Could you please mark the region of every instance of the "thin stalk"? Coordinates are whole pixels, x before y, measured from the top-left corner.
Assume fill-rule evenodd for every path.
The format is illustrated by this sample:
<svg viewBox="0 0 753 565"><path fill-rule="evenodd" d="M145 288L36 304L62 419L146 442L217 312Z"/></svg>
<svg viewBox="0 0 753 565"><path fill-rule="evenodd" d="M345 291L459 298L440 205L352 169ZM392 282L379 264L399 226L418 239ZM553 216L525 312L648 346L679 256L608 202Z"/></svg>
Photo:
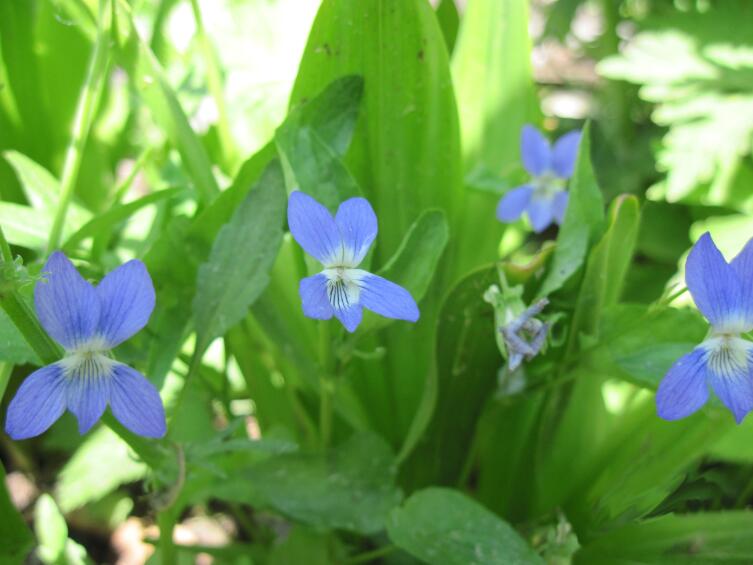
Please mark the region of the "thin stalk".
<svg viewBox="0 0 753 565"><path fill-rule="evenodd" d="M13 257L12 252L8 243L5 237L1 225L0 227L0 252L2 256L3 262L8 263L13 263Z"/></svg>
<svg viewBox="0 0 753 565"><path fill-rule="evenodd" d="M333 362L331 339L328 322L321 323L319 336L320 338L320 360L322 368L322 373L319 380L320 385L319 428L321 444L322 450L326 450L330 444L332 432L333 418L333 397L336 381L332 378L331 373Z"/></svg>
<svg viewBox="0 0 753 565"><path fill-rule="evenodd" d="M217 129L224 159L229 169L233 168L235 164L235 157L234 146L227 109L224 99L222 79L217 59L205 29L198 0L190 0L197 30L197 38L205 62L207 73L207 86L216 106L218 113Z"/></svg>
<svg viewBox="0 0 753 565"><path fill-rule="evenodd" d="M113 205L118 204L122 200L138 174L142 169L144 165L151 156L153 152L153 147L148 147L138 157L128 174L116 187L113 194Z"/></svg>
<svg viewBox="0 0 753 565"><path fill-rule="evenodd" d="M0 362L0 402L3 397L12 373L14 365L10 363Z"/></svg>
<svg viewBox="0 0 753 565"><path fill-rule="evenodd" d="M157 520L160 534L159 539L160 556L162 565L175 565L177 562L177 552L176 547L173 542L173 534L175 522L172 512L169 510L159 514Z"/></svg>
<svg viewBox="0 0 753 565"><path fill-rule="evenodd" d="M106 9L106 0L99 0L99 16L97 37L87 72L86 79L79 98L69 144L66 152L60 184L60 200L49 237L48 246L48 252L58 248L66 218L68 208L70 204L78 176L88 135L92 125L102 89L104 75L109 63L109 51L108 47L110 11Z"/></svg>

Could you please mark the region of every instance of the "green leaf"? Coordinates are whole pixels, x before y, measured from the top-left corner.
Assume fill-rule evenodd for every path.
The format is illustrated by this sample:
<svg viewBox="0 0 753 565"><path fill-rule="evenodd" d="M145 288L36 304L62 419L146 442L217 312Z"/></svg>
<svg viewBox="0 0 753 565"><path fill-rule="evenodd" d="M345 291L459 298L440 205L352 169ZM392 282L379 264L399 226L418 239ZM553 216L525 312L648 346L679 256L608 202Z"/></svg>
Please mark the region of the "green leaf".
<svg viewBox="0 0 753 565"><path fill-rule="evenodd" d="M590 363L596 370L615 374L645 388L655 389L672 364L681 356L689 352L703 340L708 330L708 324L696 310L687 308L663 308L649 312L645 306L625 304L605 309L599 328L600 344L590 355Z"/></svg>
<svg viewBox="0 0 753 565"><path fill-rule="evenodd" d="M27 199L32 207L37 213L37 218L43 218L51 223L59 203L60 197L60 182L47 169L28 157L15 151L5 151L2 156L8 161L18 177ZM73 201L69 207L69 213L66 231L70 231L90 219L91 214Z"/></svg>
<svg viewBox="0 0 753 565"><path fill-rule="evenodd" d="M184 166L194 184L199 202L205 204L211 202L220 192L212 171L212 164L199 138L192 129L173 89L169 83L161 66L147 44L141 40L130 13L130 8L127 3L120 1L115 3L119 17L118 21L125 29L119 29L118 42L118 60L128 73L134 86L151 112L152 117L164 132L180 154Z"/></svg>
<svg viewBox="0 0 753 565"><path fill-rule="evenodd" d="M34 209L43 210L54 213L59 199L59 181L46 169L28 157L15 151L4 151L3 156L10 164L18 176L20 183L29 202Z"/></svg>
<svg viewBox="0 0 753 565"><path fill-rule="evenodd" d="M53 498L47 494L42 494L37 501L35 509L35 530L39 543L38 554L44 563L55 563L62 561L68 537L68 529L65 520Z"/></svg>
<svg viewBox="0 0 753 565"><path fill-rule="evenodd" d="M563 224L558 235L556 248L546 277L539 291L538 296L547 296L560 289L584 263L589 246L598 236L604 218L603 199L592 168L590 154L591 141L590 136L590 125L585 126L581 140L574 175L570 182L569 201Z"/></svg>
<svg viewBox="0 0 753 565"><path fill-rule="evenodd" d="M539 122L539 102L534 87L531 62L531 42L528 30L528 3L517 0L470 0L467 4L461 23L452 62L452 73L460 118L465 173L482 168L498 173L506 173L520 163L519 149L521 128L524 124ZM455 274L464 275L470 269L496 259L501 226L493 213L499 197L492 194L466 190L463 222L457 233L475 235L460 239L459 266Z"/></svg>
<svg viewBox="0 0 753 565"><path fill-rule="evenodd" d="M388 534L392 542L415 557L432 565L523 565L544 564L542 560L510 525L471 499L457 491L443 488L429 488L413 494L402 506L391 513L387 528Z"/></svg>
<svg viewBox="0 0 753 565"><path fill-rule="evenodd" d="M407 442L424 436L411 456L403 473L419 485L435 483L452 484L458 480L470 446L468 438L472 436L482 408L495 386L498 370L502 363L496 343L493 309L481 298L489 286L499 282L496 268L485 268L472 273L458 283L446 298L441 309L435 344L435 369L427 379L426 400L415 420L429 426L425 431L415 423Z"/></svg>
<svg viewBox="0 0 753 565"><path fill-rule="evenodd" d="M436 14L447 48L448 53L452 54L455 46L460 23L460 19L457 6L454 0L440 0L436 8Z"/></svg>
<svg viewBox="0 0 753 565"><path fill-rule="evenodd" d="M574 555L575 565L624 565L628 563L664 565L694 563L709 565L715 564L724 565L731 563L748 563L753 552L753 538L749 535L753 527L753 511L703 512L690 515L666 515L636 523L628 524L588 543Z"/></svg>
<svg viewBox="0 0 753 565"><path fill-rule="evenodd" d="M224 334L228 329L244 318L249 308L269 283L269 274L282 241L286 202L283 176L278 162L273 162L268 167L256 185L236 210L228 223L220 230L215 241L208 261L199 268L196 295L193 302L194 317L197 331L197 351L203 352L213 339Z"/></svg>
<svg viewBox="0 0 753 565"><path fill-rule="evenodd" d="M339 529L365 534L373 534L382 531L388 512L401 501L402 494L394 484L396 468L393 454L381 438L370 434L358 434L326 455L319 453L291 453L269 458L241 472L227 485L219 485L215 495L223 499L248 502L257 506L273 509L293 519L318 528Z"/></svg>
<svg viewBox="0 0 753 565"><path fill-rule="evenodd" d="M346 162L380 218L379 253L383 258L392 255L415 218L425 209L439 207L452 214L460 193L460 165L458 125L445 44L433 11L425 0L368 0L357 2L325 0L321 5L309 37L291 99L292 105L315 96L334 80L347 75L362 75L365 85L361 112L362 118Z"/></svg>
<svg viewBox="0 0 753 565"><path fill-rule="evenodd" d="M0 539L4 543L0 545L0 562L7 563L22 563L33 545L34 540L24 521L12 503L6 485L6 475L2 464L0 464Z"/></svg>
<svg viewBox="0 0 753 565"><path fill-rule="evenodd" d="M36 365L41 365L40 359L12 322L4 310L0 307L0 361L18 365L29 363Z"/></svg>
<svg viewBox="0 0 753 565"><path fill-rule="evenodd" d="M0 223L3 228L3 232L9 243L31 249L42 249L46 244L47 236L52 224L51 218L43 216L33 209L24 205L8 202L0 202Z"/></svg>
<svg viewBox="0 0 753 565"><path fill-rule="evenodd" d="M423 213L413 224L407 233L400 247L391 258L377 274L406 288L418 303L426 293L434 277L438 265L449 239L449 232L445 214L438 210L428 210ZM386 327L394 320L370 315L365 321L364 330Z"/></svg>
<svg viewBox="0 0 753 565"><path fill-rule="evenodd" d="M90 503L101 499L122 484L136 481L144 477L147 469L146 465L136 459L127 444L108 428L102 427L87 437L71 458L60 471L55 489L56 498L62 511L69 512Z"/></svg>
<svg viewBox="0 0 753 565"><path fill-rule="evenodd" d="M609 213L609 228L589 256L587 267L578 297L572 324L571 339L577 339L581 332L591 335L596 334L603 309L616 304L620 296L638 237L640 221L640 212L638 199L633 196L622 196L615 200Z"/></svg>
<svg viewBox="0 0 753 565"><path fill-rule="evenodd" d="M355 76L348 76L335 81L314 98L293 110L275 134L275 140L284 163L292 172L294 178L290 184L313 196L332 210L336 210L337 206L346 199L360 194L360 189L341 159L350 143L358 115L358 110L363 92L363 78Z"/></svg>
<svg viewBox="0 0 753 565"><path fill-rule="evenodd" d="M681 421L667 422L657 417L654 397L649 397L641 402L614 426L594 457L589 458L588 469L583 473L579 488L573 493L565 507L568 517L573 524L580 540L584 544L606 531L649 514L680 484L686 472L706 454L711 446L735 426L734 418L724 409L705 409Z"/></svg>

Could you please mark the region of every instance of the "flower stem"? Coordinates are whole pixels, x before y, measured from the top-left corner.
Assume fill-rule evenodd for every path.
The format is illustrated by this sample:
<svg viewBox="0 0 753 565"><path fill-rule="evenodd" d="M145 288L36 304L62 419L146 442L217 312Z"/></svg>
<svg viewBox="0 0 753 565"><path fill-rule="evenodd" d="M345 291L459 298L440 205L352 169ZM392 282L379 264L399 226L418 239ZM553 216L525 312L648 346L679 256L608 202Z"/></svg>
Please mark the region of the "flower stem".
<svg viewBox="0 0 753 565"><path fill-rule="evenodd" d="M0 362L0 402L3 397L12 373L14 365L10 363Z"/></svg>
<svg viewBox="0 0 753 565"><path fill-rule="evenodd" d="M347 565L371 562L379 558L390 554L396 551L397 547L393 545L388 545L358 555L351 558L346 561Z"/></svg>
<svg viewBox="0 0 753 565"><path fill-rule="evenodd" d="M157 521L159 529L159 545L161 561L161 565L175 565L177 562L177 553L176 548L173 542L173 534L175 522L171 509L158 514Z"/></svg>
<svg viewBox="0 0 753 565"><path fill-rule="evenodd" d="M329 328L329 323L323 322L320 328L320 362L322 367L322 371L319 381L320 386L319 427L321 446L322 450L326 450L330 444L332 432L333 418L333 398L336 382L331 375L333 362L331 338Z"/></svg>
<svg viewBox="0 0 753 565"><path fill-rule="evenodd" d="M97 37L89 64L86 79L81 91L78 102L69 144L66 152L60 184L60 201L53 222L48 241L48 253L59 247L68 209L75 187L88 135L94 119L104 81L104 77L109 61L109 17L110 11L106 8L108 0L99 0L99 17Z"/></svg>
<svg viewBox="0 0 753 565"><path fill-rule="evenodd" d="M2 256L3 262L8 263L13 263L13 257L12 252L8 243L5 237L1 225L0 227L0 253Z"/></svg>

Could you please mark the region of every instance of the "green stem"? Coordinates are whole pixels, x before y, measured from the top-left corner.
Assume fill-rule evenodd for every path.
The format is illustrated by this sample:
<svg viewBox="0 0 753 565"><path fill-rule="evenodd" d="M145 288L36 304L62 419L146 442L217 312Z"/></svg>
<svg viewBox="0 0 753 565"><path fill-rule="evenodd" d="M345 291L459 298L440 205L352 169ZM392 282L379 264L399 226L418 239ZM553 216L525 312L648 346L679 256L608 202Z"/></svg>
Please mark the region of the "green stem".
<svg viewBox="0 0 753 565"><path fill-rule="evenodd" d="M0 402L3 397L12 373L14 365L10 363L1 362L0 365Z"/></svg>
<svg viewBox="0 0 753 565"><path fill-rule="evenodd" d="M44 364L51 364L59 360L62 355L62 350L47 334L40 326L27 303L16 290L0 297L0 305L17 328Z"/></svg>
<svg viewBox="0 0 753 565"><path fill-rule="evenodd" d="M207 86L216 106L218 113L217 129L223 156L230 173L235 163L235 157L234 146L227 109L224 99L222 79L217 60L204 26L198 0L190 0L197 29L197 38L205 62L207 74Z"/></svg>
<svg viewBox="0 0 753 565"><path fill-rule="evenodd" d="M332 346L329 328L329 323L323 322L320 328L320 360L322 368L322 373L319 380L320 387L319 427L322 450L326 450L330 444L332 432L333 418L333 395L336 382L331 376L333 364Z"/></svg>
<svg viewBox="0 0 753 565"><path fill-rule="evenodd" d="M13 263L13 257L12 252L8 243L5 237L1 225L0 228L0 252L5 263Z"/></svg>
<svg viewBox="0 0 753 565"><path fill-rule="evenodd" d="M60 184L60 200L49 237L48 246L48 252L57 249L60 242L68 208L70 204L76 183L88 135L92 125L102 89L104 75L109 61L109 51L108 47L110 11L106 9L106 0L99 0L99 16L97 37L89 65L86 79L79 98L69 144L66 152Z"/></svg>
<svg viewBox="0 0 753 565"><path fill-rule="evenodd" d="M160 555L162 565L175 565L177 562L177 553L176 548L173 542L173 532L175 524L175 520L172 511L168 510L159 514L157 520L160 534L159 541Z"/></svg>

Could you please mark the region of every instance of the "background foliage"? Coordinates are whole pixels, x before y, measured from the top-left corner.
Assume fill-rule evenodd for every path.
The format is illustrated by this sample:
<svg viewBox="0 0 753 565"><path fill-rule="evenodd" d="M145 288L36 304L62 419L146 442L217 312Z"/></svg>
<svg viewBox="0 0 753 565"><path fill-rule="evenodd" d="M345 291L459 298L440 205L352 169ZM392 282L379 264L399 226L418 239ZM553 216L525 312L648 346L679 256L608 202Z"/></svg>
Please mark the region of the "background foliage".
<svg viewBox="0 0 753 565"><path fill-rule="evenodd" d="M45 563L194 563L198 558L233 564L338 563L747 563L752 559L753 429L714 404L682 422L658 420L652 394L670 364L704 338L708 327L682 288L682 256L707 229L729 258L753 235L753 6L744 0L559 0L555 2L416 0L38 0L0 1L0 224L16 261L5 255L0 273L0 413L33 367L56 360L60 352L22 322L42 265L50 250L62 248L92 281L134 256L145 261L157 288L157 307L147 328L115 352L159 387L168 414L169 436L156 443L132 436L110 417L83 438L68 414L41 438L16 443L0 433L0 563L20 563L30 554ZM356 334L302 316L297 281L316 270L285 229L286 194L298 187L333 209L346 198L362 194L374 205L381 231L367 266L410 290L422 309L415 326L368 315ZM537 123L553 138L575 127L584 130L564 224L534 237L523 221L505 227L492 213L501 194L526 180L519 154L520 127ZM545 318L554 324L547 349L515 374L504 370L494 322L502 314L481 298L494 285L519 286L523 303L549 297Z"/></svg>

